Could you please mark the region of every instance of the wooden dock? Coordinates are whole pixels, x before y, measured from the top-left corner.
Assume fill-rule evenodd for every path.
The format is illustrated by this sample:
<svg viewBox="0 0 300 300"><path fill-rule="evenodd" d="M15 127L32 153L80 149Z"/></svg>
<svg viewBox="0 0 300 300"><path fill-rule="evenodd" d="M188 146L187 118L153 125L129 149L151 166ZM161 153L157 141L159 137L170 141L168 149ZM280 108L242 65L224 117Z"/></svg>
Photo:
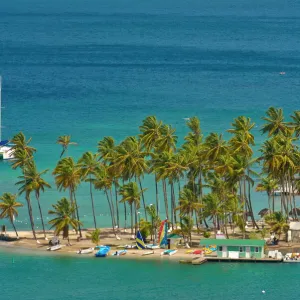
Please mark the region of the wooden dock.
<svg viewBox="0 0 300 300"><path fill-rule="evenodd" d="M253 263L278 263L282 262L282 259L267 258L229 258L209 257L205 257L205 259L209 262L234 262Z"/></svg>

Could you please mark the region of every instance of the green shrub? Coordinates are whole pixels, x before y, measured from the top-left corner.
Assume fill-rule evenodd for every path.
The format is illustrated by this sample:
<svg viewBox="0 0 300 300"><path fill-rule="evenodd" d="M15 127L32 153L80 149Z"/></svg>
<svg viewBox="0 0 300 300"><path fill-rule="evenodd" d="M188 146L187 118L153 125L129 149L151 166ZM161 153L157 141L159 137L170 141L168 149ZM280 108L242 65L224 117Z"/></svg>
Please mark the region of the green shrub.
<svg viewBox="0 0 300 300"><path fill-rule="evenodd" d="M206 230L203 234L204 238L209 238L211 236L211 232L207 231Z"/></svg>

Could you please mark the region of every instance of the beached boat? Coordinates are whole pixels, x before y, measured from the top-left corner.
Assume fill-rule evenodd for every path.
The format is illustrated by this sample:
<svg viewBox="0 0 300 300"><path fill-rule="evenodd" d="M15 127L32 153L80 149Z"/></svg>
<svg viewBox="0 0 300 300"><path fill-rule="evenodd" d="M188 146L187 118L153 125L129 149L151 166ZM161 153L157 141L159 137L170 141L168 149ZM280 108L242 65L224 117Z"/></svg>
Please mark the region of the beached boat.
<svg viewBox="0 0 300 300"><path fill-rule="evenodd" d="M97 257L105 257L107 256L109 251L110 251L110 247L108 246L102 246L104 247L100 247L99 251L94 255Z"/></svg>
<svg viewBox="0 0 300 300"><path fill-rule="evenodd" d="M116 251L116 252L111 255L113 256L121 256L126 255L127 251L128 250L118 250L120 251Z"/></svg>
<svg viewBox="0 0 300 300"><path fill-rule="evenodd" d="M48 251L56 251L62 248L62 245L58 244L59 245L55 245L47 248Z"/></svg>
<svg viewBox="0 0 300 300"><path fill-rule="evenodd" d="M143 252L142 256L145 256L154 254L154 251L148 251L144 253Z"/></svg>
<svg viewBox="0 0 300 300"><path fill-rule="evenodd" d="M283 261L283 262L288 263L300 263L300 253L288 253L284 256Z"/></svg>
<svg viewBox="0 0 300 300"><path fill-rule="evenodd" d="M145 245L147 249L159 249L160 248L159 245L151 244L147 244Z"/></svg>
<svg viewBox="0 0 300 300"><path fill-rule="evenodd" d="M94 250L94 248L83 248L79 250L78 249L77 254L89 254L93 252Z"/></svg>
<svg viewBox="0 0 300 300"><path fill-rule="evenodd" d="M162 252L161 251L161 256L165 255L169 255L170 256L176 254L178 250L174 249L175 250L169 249L167 250L166 250Z"/></svg>

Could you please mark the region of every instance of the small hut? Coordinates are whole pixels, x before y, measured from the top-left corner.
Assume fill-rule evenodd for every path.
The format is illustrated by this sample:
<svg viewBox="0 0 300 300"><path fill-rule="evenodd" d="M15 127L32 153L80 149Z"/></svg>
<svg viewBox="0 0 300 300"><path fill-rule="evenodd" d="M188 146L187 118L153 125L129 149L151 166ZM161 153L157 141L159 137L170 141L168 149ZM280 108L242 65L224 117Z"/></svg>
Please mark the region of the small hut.
<svg viewBox="0 0 300 300"><path fill-rule="evenodd" d="M179 243L180 244L182 239L182 238L183 237L177 234L172 233L167 236L168 244L168 249L176 249Z"/></svg>
<svg viewBox="0 0 300 300"><path fill-rule="evenodd" d="M300 241L300 222L290 222L289 227L290 227L288 233L288 240L289 240L294 243L299 243Z"/></svg>

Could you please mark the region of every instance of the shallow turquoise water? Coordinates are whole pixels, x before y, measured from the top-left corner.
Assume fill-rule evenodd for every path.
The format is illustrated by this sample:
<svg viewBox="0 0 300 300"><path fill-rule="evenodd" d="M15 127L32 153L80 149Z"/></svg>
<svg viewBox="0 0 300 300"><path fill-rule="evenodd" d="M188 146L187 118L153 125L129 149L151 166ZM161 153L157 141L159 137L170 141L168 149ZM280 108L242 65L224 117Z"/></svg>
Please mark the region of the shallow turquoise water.
<svg viewBox="0 0 300 300"><path fill-rule="evenodd" d="M274 300L285 299L298 299L300 295L298 281L300 266L296 264L265 264L209 263L199 266L182 265L164 260L158 261L138 261L123 259L103 259L75 257L62 257L35 255L24 255L17 253L6 254L0 250L0 265L1 299L18 300L21 296L23 300L37 299L42 300L67 299L133 299L168 299L172 298L196 300L203 299L222 299L226 300L245 299L270 299ZM266 293L262 294L263 289Z"/></svg>
<svg viewBox="0 0 300 300"><path fill-rule="evenodd" d="M70 154L78 157L86 150L95 151L97 142L104 136L113 135L119 142L127 135L137 134L137 128L145 116L152 114L176 127L181 142L186 130L183 118L196 115L200 118L204 133L225 131L234 117L243 114L250 116L257 124L255 131L258 146L262 140L259 132L260 118L269 106L283 106L287 113L299 108L300 44L299 40L300 20L300 5L296 0L291 3L282 0L226 1L221 0L205 1L198 0L180 1L126 1L118 0L108 1L52 0L10 0L0 4L0 72L3 76L4 136L9 137L20 130L33 137L33 144L38 150L37 157L38 167L50 169L47 179L54 185L51 173L60 154L60 147L54 143L58 135L71 134L79 145L70 149ZM80 205L82 217L86 227L92 226L90 203L87 184L79 188L77 197ZM14 192L17 173L10 170L9 164L0 164L0 190ZM100 192L96 192L97 218L100 226L110 226L105 196ZM54 189L41 196L44 213L63 195ZM154 195L153 178L145 178L146 203L153 203ZM253 197L255 211L266 206L266 195L257 194ZM20 214L18 228L28 228L27 212L24 208ZM286 76L278 75L285 70Z"/></svg>

